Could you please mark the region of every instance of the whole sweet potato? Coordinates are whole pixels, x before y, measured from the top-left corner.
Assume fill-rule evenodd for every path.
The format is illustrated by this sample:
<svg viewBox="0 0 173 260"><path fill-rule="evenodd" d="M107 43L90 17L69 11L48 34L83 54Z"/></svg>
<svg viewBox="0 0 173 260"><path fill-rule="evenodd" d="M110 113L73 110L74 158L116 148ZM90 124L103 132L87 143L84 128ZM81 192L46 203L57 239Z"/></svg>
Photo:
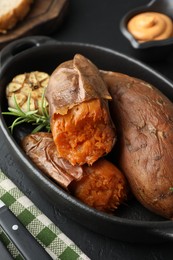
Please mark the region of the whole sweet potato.
<svg viewBox="0 0 173 260"><path fill-rule="evenodd" d="M107 84L113 100L111 107L112 115L113 120L118 130L117 139L118 137L120 143L119 150L119 165L121 169L125 174L128 180L132 190L137 199L147 208L152 211L169 219L173 218L173 193L170 188L173 187L173 105L170 100L154 87L148 83L132 77L118 73L102 71L102 75Z"/></svg>

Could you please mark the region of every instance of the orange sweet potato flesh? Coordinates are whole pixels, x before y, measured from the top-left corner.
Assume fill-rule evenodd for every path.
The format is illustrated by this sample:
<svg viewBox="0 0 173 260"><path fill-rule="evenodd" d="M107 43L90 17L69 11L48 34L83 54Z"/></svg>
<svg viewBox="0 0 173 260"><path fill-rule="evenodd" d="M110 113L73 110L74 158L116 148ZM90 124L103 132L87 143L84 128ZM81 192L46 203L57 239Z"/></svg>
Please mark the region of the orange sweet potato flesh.
<svg viewBox="0 0 173 260"><path fill-rule="evenodd" d="M84 170L86 174L84 176L80 181L73 182L73 192L74 196L78 198L86 204L98 210L105 212L110 213L114 211L127 199L128 195L128 187L127 182L123 174L119 171L117 167L110 162L104 159L100 159L91 166L84 166Z"/></svg>
<svg viewBox="0 0 173 260"><path fill-rule="evenodd" d="M98 99L93 100L84 102L70 109L66 115L54 114L51 124L52 126L52 132L59 156L66 159L73 165L82 165L86 163L92 165L97 159L110 152L112 148L115 136L115 133L111 123L109 114L106 102Z"/></svg>
<svg viewBox="0 0 173 260"><path fill-rule="evenodd" d="M113 120L116 124L117 130L117 137L120 142L119 151L119 166L126 176L133 192L137 199L148 209L160 215L169 219L173 219L173 193L170 188L173 187L173 105L171 101L153 86L146 82L123 74L111 72L102 72L102 76L106 82L113 99L111 107L111 113Z"/></svg>
<svg viewBox="0 0 173 260"><path fill-rule="evenodd" d="M111 151L116 140L116 134L115 127L110 116L108 104L108 100L111 100L111 97L97 67L82 55L76 54L72 60L63 63L57 67L50 77L49 84L46 91L46 97L48 101L50 110L52 135L57 148L58 156L66 159L73 165L82 165L86 163L91 165L98 159Z"/></svg>

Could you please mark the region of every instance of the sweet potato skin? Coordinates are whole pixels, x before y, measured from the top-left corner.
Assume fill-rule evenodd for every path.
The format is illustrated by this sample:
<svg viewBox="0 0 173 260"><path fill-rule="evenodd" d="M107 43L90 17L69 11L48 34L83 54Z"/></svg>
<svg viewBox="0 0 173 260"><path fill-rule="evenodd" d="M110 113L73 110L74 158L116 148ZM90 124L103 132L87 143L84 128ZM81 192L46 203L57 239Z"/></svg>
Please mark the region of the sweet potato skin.
<svg viewBox="0 0 173 260"><path fill-rule="evenodd" d="M40 170L42 170L45 174L56 182L57 182L64 188L68 190L70 183L74 180L78 180L82 178L84 174L82 167L78 166L72 166L67 160L58 157L56 147L53 140L52 135L51 133L42 132L38 132L38 133L31 134L24 137L21 143L21 145L23 149L30 158L37 166Z"/></svg>
<svg viewBox="0 0 173 260"><path fill-rule="evenodd" d="M134 195L145 207L154 212L169 219L173 219L173 193L170 188L173 187L173 104L157 89L144 81L125 75L118 73L102 71L102 76L106 82L109 90L113 99L111 106L111 112L112 118L117 128L117 137L120 143L119 148L119 164L120 168L125 174L128 180Z"/></svg>

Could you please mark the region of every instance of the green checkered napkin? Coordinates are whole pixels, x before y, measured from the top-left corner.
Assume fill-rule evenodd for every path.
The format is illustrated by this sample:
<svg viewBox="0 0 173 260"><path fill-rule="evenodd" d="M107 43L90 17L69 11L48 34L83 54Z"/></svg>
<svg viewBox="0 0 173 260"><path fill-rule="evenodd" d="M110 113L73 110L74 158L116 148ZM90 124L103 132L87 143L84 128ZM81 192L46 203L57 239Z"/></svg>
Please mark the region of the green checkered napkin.
<svg viewBox="0 0 173 260"><path fill-rule="evenodd" d="M52 258L52 259L69 260L85 260L89 259L67 236L44 215L17 187L0 169L0 198L6 205L37 240L45 249ZM14 259L22 259L20 254L10 240L6 236L0 228L0 238L6 246L12 255Z"/></svg>

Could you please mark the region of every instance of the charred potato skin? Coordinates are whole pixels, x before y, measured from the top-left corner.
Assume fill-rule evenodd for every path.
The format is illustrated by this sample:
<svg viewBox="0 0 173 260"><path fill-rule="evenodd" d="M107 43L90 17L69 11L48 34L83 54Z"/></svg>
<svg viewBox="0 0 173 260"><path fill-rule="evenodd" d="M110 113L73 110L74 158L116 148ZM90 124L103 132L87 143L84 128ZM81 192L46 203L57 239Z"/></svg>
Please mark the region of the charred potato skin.
<svg viewBox="0 0 173 260"><path fill-rule="evenodd" d="M111 104L111 116L117 128L117 137L119 140L119 159L119 167L125 174L128 180L133 193L140 202L148 209L160 215L169 219L173 219L173 193L170 188L173 187L173 105L170 100L154 87L146 82L120 73L108 72L102 71L102 76L107 84L113 100Z"/></svg>

